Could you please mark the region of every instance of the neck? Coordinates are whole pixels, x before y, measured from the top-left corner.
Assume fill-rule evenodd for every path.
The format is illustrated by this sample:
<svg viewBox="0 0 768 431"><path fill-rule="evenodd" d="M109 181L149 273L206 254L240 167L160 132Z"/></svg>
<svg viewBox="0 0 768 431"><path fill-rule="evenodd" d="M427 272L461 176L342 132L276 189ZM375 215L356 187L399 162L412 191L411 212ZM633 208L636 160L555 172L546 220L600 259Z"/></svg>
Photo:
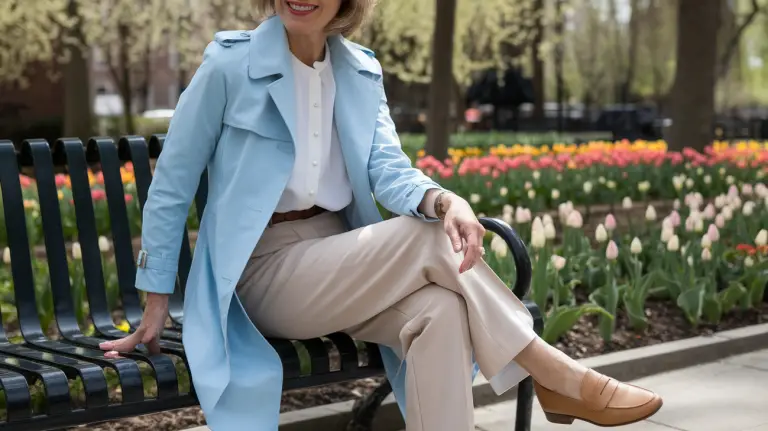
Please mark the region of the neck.
<svg viewBox="0 0 768 431"><path fill-rule="evenodd" d="M312 66L315 61L323 60L326 40L326 35L322 33L307 35L295 35L288 33L288 38L289 48L295 57L307 65Z"/></svg>

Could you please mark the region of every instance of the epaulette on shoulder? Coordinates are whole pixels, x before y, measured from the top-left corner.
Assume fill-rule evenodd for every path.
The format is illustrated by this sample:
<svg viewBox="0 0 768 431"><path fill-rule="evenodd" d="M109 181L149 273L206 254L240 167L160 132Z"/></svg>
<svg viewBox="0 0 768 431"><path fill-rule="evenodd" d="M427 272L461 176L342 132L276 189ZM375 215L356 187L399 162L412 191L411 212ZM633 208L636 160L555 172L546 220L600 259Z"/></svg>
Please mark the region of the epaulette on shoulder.
<svg viewBox="0 0 768 431"><path fill-rule="evenodd" d="M230 31L222 31L215 34L214 40L219 44L224 47L230 47L239 42L242 42L250 40L251 36L250 32L246 31L238 30L234 30Z"/></svg>
<svg viewBox="0 0 768 431"><path fill-rule="evenodd" d="M367 55L372 58L375 58L375 52L372 50L368 48L354 42L348 41L349 44L353 47L358 49L362 51Z"/></svg>

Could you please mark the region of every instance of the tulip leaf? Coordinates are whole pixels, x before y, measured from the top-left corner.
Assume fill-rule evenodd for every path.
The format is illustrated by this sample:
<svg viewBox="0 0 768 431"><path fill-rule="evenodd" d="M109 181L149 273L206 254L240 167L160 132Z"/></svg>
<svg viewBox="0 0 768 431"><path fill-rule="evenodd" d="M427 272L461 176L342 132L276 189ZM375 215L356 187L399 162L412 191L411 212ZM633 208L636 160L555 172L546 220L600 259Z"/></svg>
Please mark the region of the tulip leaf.
<svg viewBox="0 0 768 431"><path fill-rule="evenodd" d="M595 304L583 304L579 306L571 306L557 307L551 311L546 320L542 334L542 339L551 344L556 341L573 327L582 316L593 314L597 314L608 319L613 320L613 316L600 306Z"/></svg>

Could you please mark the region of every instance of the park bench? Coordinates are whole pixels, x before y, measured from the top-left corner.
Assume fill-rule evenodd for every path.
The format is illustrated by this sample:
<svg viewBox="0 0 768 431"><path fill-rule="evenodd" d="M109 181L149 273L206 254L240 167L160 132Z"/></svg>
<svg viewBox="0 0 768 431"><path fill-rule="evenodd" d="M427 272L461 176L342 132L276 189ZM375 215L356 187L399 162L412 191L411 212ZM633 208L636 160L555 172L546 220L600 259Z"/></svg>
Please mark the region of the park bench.
<svg viewBox="0 0 768 431"><path fill-rule="evenodd" d="M140 205L144 205L152 175L151 161L159 156L165 136L155 136L148 143L141 137L125 137L115 144L111 138L93 138L85 146L79 139L61 139L51 146L45 140L26 140L17 151L11 141L0 141L0 185L8 245L10 249L13 286L20 335L13 336L0 325L0 395L0 430L48 430L117 419L198 405L193 388L183 392L177 367L187 364L181 340L183 294L192 260L192 249L186 227L181 249L176 289L170 301L170 323L163 332L162 355L151 355L141 347L119 359L106 359L98 347L99 342L120 338L126 334L116 326L106 295L102 257L88 173L89 166L102 172L109 216L109 226L118 281L120 308L132 330L139 325L142 314L141 296L135 288L135 242L131 233L120 168L127 162L132 162ZM270 340L283 361L284 391L382 375L383 368L376 345L357 342L344 334L339 333L312 340ZM21 168L31 168L34 173L40 209L40 219L44 240L56 329L54 335L43 329L38 313L32 257L25 214L24 199L19 173ZM67 172L70 178L82 262L84 286L92 329L84 332L78 324L68 265L68 245L64 235L55 172ZM482 224L507 242L517 269L515 292L520 298L525 295L531 280L531 265L524 244L511 228L499 220L484 218ZM533 395L532 382L529 378L519 385L516 431L529 430ZM353 416L369 423L379 401L358 403ZM207 181L204 173L195 200L198 218L202 216L207 198ZM119 383L120 395L117 401L106 377L111 374ZM535 304L526 301L536 319L536 330L541 331L541 317Z"/></svg>

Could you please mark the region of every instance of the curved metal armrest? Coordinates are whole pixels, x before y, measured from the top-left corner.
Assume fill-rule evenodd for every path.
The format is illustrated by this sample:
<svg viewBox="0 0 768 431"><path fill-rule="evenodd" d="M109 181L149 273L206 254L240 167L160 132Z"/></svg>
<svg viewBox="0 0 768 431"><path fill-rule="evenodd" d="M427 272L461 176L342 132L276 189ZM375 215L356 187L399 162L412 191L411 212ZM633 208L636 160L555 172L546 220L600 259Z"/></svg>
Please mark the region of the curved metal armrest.
<svg viewBox="0 0 768 431"><path fill-rule="evenodd" d="M522 299L527 293L530 286L532 275L532 268L530 258L524 242L518 235L515 230L503 221L498 219L483 217L478 219L485 229L501 237L505 242L509 248L516 268L517 277L513 291L518 298Z"/></svg>

